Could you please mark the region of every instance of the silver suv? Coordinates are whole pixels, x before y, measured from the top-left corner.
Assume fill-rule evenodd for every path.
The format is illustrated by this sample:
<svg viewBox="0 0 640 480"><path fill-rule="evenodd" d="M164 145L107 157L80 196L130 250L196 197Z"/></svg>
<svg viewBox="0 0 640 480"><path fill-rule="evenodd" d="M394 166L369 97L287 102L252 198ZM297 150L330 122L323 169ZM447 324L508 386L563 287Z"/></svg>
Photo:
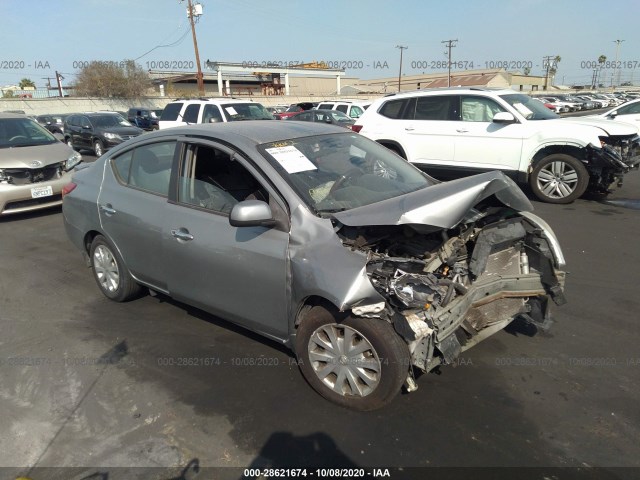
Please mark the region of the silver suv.
<svg viewBox="0 0 640 480"><path fill-rule="evenodd" d="M583 117L560 118L535 99L511 90L492 90L476 88L450 88L403 93L384 97L375 101L356 122L352 129L378 142L437 177L442 175L448 177L499 169L522 183L528 183L536 196L543 201L551 203L570 203L588 190L602 194L608 193L610 186L622 183L623 176L640 162L638 154L638 130L636 126Z"/></svg>
<svg viewBox="0 0 640 480"><path fill-rule="evenodd" d="M183 98L174 100L165 106L159 121L159 129L189 124L227 122L241 120L272 120L273 116L268 112L262 104L248 100L242 100L233 98L215 99L206 98L192 99Z"/></svg>

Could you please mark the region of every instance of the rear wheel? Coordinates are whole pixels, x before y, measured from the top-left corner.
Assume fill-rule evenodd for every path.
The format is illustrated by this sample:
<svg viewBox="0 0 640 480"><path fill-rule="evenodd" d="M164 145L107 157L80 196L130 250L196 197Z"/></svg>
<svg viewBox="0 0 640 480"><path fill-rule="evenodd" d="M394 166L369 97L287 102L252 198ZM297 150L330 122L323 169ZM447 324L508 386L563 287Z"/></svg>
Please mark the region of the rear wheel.
<svg viewBox="0 0 640 480"><path fill-rule="evenodd" d="M131 276L124 262L115 248L101 235L97 235L93 240L91 244L90 253L91 265L96 283L104 295L112 300L119 302L124 302L134 298L140 294L142 288Z"/></svg>
<svg viewBox="0 0 640 480"><path fill-rule="evenodd" d="M575 158L565 154L552 154L538 161L532 172L529 181L533 193L541 200L548 203L563 204L572 202L584 193L588 185L589 175L583 164Z"/></svg>
<svg viewBox="0 0 640 480"><path fill-rule="evenodd" d="M410 358L407 345L387 322L377 319L365 319L357 317L349 317L338 319L326 309L318 306L311 309L299 327L296 337L296 350L301 371L308 382L320 395L333 402L346 407L362 411L378 409L392 401L399 392L408 374Z"/></svg>

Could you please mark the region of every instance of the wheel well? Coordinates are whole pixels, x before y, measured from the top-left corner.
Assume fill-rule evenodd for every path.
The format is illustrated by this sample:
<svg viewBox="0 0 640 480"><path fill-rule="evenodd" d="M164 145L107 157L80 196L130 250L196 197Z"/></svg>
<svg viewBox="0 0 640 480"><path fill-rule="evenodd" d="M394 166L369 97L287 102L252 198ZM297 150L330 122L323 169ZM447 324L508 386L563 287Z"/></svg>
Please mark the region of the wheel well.
<svg viewBox="0 0 640 480"><path fill-rule="evenodd" d="M377 142L390 150L394 151L396 153L405 159L407 158L403 148L400 145L400 144L395 141L389 140L378 140Z"/></svg>
<svg viewBox="0 0 640 480"><path fill-rule="evenodd" d="M585 160L586 149L574 146L566 145L550 145L536 152L529 165L533 168L537 162L546 157L552 154L565 154L573 157L581 161Z"/></svg>
<svg viewBox="0 0 640 480"><path fill-rule="evenodd" d="M338 307L328 300L319 296L310 296L303 301L295 317L295 322L294 327L297 329L302 322L310 315L313 315L313 307L321 307L332 314L337 318L341 316L348 316L348 312L340 312Z"/></svg>
<svg viewBox="0 0 640 480"><path fill-rule="evenodd" d="M92 242L97 235L100 235L100 232L96 231L90 231L85 234L84 241L84 245L86 253L88 254L90 250Z"/></svg>

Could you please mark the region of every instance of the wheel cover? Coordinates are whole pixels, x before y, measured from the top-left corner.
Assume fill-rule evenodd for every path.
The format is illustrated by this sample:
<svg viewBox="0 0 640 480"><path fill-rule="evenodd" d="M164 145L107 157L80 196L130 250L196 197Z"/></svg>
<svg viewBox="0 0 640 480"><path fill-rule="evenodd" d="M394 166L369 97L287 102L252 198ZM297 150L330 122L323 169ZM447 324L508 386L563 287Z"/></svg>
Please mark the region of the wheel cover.
<svg viewBox="0 0 640 480"><path fill-rule="evenodd" d="M117 263L111 251L106 247L100 244L95 250L93 256L93 265L96 276L100 285L103 290L112 293L118 289L119 285L119 279L120 275Z"/></svg>
<svg viewBox="0 0 640 480"><path fill-rule="evenodd" d="M537 179L537 184L540 191L549 198L565 198L572 194L575 190L579 179L577 171L570 165L562 161L554 161L545 166L538 172Z"/></svg>
<svg viewBox="0 0 640 480"><path fill-rule="evenodd" d="M381 362L373 346L363 334L348 326L336 324L328 324L320 327L313 332L308 343L308 354L312 369L322 383L336 393L342 396L351 396L364 397L372 393L379 384L381 379Z"/></svg>

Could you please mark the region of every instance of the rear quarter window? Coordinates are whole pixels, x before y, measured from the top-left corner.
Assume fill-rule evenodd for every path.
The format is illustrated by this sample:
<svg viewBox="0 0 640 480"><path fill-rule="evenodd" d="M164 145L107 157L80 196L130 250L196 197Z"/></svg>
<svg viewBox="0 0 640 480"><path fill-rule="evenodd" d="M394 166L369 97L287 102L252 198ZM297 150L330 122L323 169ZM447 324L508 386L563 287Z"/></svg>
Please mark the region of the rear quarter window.
<svg viewBox="0 0 640 480"><path fill-rule="evenodd" d="M166 106L163 111L160 120L167 121L176 121L183 105L182 101L177 103L171 103Z"/></svg>

